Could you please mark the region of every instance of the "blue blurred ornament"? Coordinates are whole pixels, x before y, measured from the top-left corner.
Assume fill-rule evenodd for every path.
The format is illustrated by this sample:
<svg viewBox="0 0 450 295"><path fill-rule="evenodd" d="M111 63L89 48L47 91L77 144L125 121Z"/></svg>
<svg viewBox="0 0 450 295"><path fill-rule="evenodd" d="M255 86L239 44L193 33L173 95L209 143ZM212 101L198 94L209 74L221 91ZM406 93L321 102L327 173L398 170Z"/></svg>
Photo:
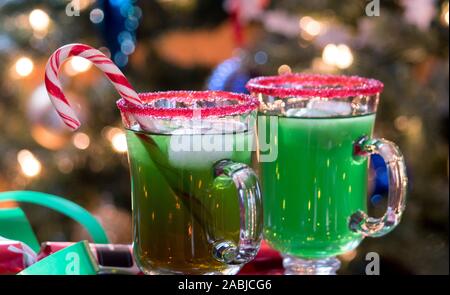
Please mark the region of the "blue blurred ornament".
<svg viewBox="0 0 450 295"><path fill-rule="evenodd" d="M389 183L386 165L383 158L379 155L375 154L371 156L371 169L373 169L375 175L374 180L374 186L371 198L370 198L372 205L376 205L382 201L384 197L383 196L387 197L387 193L389 188Z"/></svg>
<svg viewBox="0 0 450 295"><path fill-rule="evenodd" d="M240 57L233 57L226 60L220 64L214 69L210 78L209 77L208 86L207 86L209 90L218 90L229 91L239 93L247 93L245 86L247 82L251 77L249 73L243 69L243 59Z"/></svg>
<svg viewBox="0 0 450 295"><path fill-rule="evenodd" d="M137 0L97 0L97 8L91 11L91 21L94 23L99 25L105 43L111 53L111 57L117 66L124 67L128 62L128 56L134 52L136 45L136 31L139 25L139 20L142 16L142 12L140 8L134 4Z"/></svg>

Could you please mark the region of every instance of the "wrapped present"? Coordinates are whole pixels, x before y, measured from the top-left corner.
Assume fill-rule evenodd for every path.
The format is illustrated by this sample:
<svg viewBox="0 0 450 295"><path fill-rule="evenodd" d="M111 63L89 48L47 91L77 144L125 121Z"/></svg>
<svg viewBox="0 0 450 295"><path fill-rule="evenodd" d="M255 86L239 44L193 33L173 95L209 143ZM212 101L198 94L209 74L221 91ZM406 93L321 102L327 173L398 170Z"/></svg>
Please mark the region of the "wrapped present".
<svg viewBox="0 0 450 295"><path fill-rule="evenodd" d="M0 275L15 274L23 270L34 263L37 259L37 255L32 249L22 242L7 239L0 237Z"/></svg>
<svg viewBox="0 0 450 295"><path fill-rule="evenodd" d="M82 241L77 243L68 244L53 253L37 261L37 256L35 252L38 252L40 248L39 243L23 211L19 208L8 208L4 209L0 209L0 235L5 237L3 241L0 245L0 274L15 274L19 272L22 274L96 274L100 271L95 256L86 241ZM92 238L94 242L107 244L109 241L103 228L93 215L83 208L76 204L70 201L60 197L44 193L28 191L11 191L9 192L0 192L0 204L4 205L9 202L30 203L46 207L63 214L73 219L79 223L85 228Z"/></svg>

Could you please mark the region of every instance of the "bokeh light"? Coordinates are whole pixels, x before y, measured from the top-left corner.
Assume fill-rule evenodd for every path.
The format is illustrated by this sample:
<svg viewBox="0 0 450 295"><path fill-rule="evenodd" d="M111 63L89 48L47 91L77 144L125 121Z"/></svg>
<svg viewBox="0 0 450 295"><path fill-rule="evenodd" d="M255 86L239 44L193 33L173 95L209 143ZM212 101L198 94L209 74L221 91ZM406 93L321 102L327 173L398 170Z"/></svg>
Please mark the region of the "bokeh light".
<svg viewBox="0 0 450 295"><path fill-rule="evenodd" d="M83 10L90 6L94 1L95 0L73 0L71 1L77 4L79 9L82 10Z"/></svg>
<svg viewBox="0 0 450 295"><path fill-rule="evenodd" d="M73 144L77 149L84 150L88 148L90 144L90 139L88 135L84 133L80 132L77 132L72 138L72 142Z"/></svg>
<svg viewBox="0 0 450 295"><path fill-rule="evenodd" d="M98 8L94 8L90 13L90 19L92 23L97 24L102 22L104 18L104 14L103 10L102 10Z"/></svg>
<svg viewBox="0 0 450 295"><path fill-rule="evenodd" d="M288 74L292 73L292 70L290 66L285 64L281 65L278 69L278 74L282 75L284 74Z"/></svg>
<svg viewBox="0 0 450 295"><path fill-rule="evenodd" d="M29 76L32 72L34 68L34 64L32 60L30 58L26 57L20 57L15 63L15 70L17 74L21 77L25 77Z"/></svg>
<svg viewBox="0 0 450 295"><path fill-rule="evenodd" d="M122 153L127 151L127 143L125 134L123 132L119 132L119 133L114 134L111 140L111 143L115 151Z"/></svg>
<svg viewBox="0 0 450 295"><path fill-rule="evenodd" d="M40 174L42 167L40 161L36 158L34 154L28 150L24 149L24 150L19 151L17 155L17 159L23 174L27 177L34 177Z"/></svg>
<svg viewBox="0 0 450 295"><path fill-rule="evenodd" d="M301 18L299 24L300 24L300 28L305 31L308 35L312 36L316 36L320 34L322 30L322 24L318 21L309 16L305 16Z"/></svg>
<svg viewBox="0 0 450 295"><path fill-rule="evenodd" d="M341 69L345 69L351 66L353 63L354 58L351 49L347 45L343 44L335 45L337 44L329 44L325 46L322 55L322 59L326 64L335 66Z"/></svg>
<svg viewBox="0 0 450 295"><path fill-rule="evenodd" d="M449 25L449 2L444 2L442 6L441 18L441 22L448 27Z"/></svg>
<svg viewBox="0 0 450 295"><path fill-rule="evenodd" d="M57 166L59 171L65 174L68 174L72 172L74 168L74 164L72 160L67 156L62 156L64 157L60 157L57 161Z"/></svg>
<svg viewBox="0 0 450 295"><path fill-rule="evenodd" d="M50 19L47 13L44 11L40 9L36 9L32 11L31 11L29 15L29 22L33 30L40 32L45 32L48 28L50 23Z"/></svg>
<svg viewBox="0 0 450 295"><path fill-rule="evenodd" d="M112 146L115 151L122 153L127 151L127 145L125 133L120 128L107 126L107 127L103 128L102 133L105 138L109 141L110 141Z"/></svg>

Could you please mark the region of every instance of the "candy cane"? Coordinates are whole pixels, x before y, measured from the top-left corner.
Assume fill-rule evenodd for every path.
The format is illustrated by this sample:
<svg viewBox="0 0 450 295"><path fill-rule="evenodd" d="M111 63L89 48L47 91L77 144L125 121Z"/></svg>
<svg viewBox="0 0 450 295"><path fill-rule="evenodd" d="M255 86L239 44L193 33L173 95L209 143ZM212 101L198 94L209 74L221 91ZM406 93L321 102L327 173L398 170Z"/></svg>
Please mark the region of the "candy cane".
<svg viewBox="0 0 450 295"><path fill-rule="evenodd" d="M69 102L63 93L61 83L58 77L59 70L63 62L67 59L74 56L80 56L90 61L101 70L102 70L109 79L122 98L128 102L134 104L142 104L141 100L124 75L115 64L100 51L84 44L70 44L61 47L55 51L49 59L46 66L45 77L45 85L51 101L57 112L67 126L74 130L79 129L80 122Z"/></svg>

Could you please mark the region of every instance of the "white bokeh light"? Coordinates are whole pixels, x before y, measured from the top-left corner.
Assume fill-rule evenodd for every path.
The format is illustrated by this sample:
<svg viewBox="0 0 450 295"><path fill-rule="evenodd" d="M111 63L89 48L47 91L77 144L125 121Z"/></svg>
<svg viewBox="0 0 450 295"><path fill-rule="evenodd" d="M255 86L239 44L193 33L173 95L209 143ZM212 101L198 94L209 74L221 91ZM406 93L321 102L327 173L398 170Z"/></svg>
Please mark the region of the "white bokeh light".
<svg viewBox="0 0 450 295"><path fill-rule="evenodd" d="M17 74L21 77L25 77L30 75L32 72L34 68L34 64L32 60L30 58L26 57L20 57L15 63L15 70Z"/></svg>
<svg viewBox="0 0 450 295"><path fill-rule="evenodd" d="M28 150L20 150L17 155L17 159L23 174L28 177L34 177L40 174L42 167L42 166L39 160L35 157L33 153Z"/></svg>
<svg viewBox="0 0 450 295"><path fill-rule="evenodd" d="M343 44L335 45L337 44L329 44L325 46L322 55L322 59L326 64L338 67L340 69L345 69L349 67L353 64L354 59L353 54L351 50L347 45Z"/></svg>
<svg viewBox="0 0 450 295"><path fill-rule="evenodd" d="M120 153L126 152L127 150L127 142L125 134L121 131L112 135L111 142L112 145L114 150Z"/></svg>
<svg viewBox="0 0 450 295"><path fill-rule="evenodd" d="M34 9L29 15L29 22L33 30L40 32L46 31L48 28L50 23L50 19L47 13L44 11L40 9Z"/></svg>

